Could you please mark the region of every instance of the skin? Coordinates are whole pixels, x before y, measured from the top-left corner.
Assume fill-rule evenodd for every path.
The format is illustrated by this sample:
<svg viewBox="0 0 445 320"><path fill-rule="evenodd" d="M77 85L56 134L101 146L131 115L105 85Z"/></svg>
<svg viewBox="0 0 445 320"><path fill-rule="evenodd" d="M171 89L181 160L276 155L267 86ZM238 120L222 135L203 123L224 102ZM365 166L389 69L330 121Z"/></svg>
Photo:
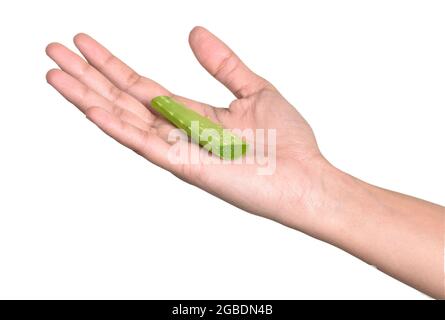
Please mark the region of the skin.
<svg viewBox="0 0 445 320"><path fill-rule="evenodd" d="M104 132L153 163L186 181L249 212L271 219L339 247L375 266L384 272L436 298L445 298L444 285L444 248L445 208L428 202L372 186L353 177L332 166L321 154L310 126L292 105L267 81L250 70L226 44L202 27L194 27L189 36L190 46L200 64L235 95L236 99L226 108L219 108L178 96L154 81L139 75L87 34L75 35L74 42L83 58L60 44L52 43L45 49L48 55L60 68L47 72L47 82L79 109ZM207 163L206 158L198 164L173 164L167 156L171 143L167 139L168 134L174 127L150 108L150 100L159 95L169 96L227 128L277 129L276 169L273 175L258 175L254 164L241 164L226 165Z"/></svg>

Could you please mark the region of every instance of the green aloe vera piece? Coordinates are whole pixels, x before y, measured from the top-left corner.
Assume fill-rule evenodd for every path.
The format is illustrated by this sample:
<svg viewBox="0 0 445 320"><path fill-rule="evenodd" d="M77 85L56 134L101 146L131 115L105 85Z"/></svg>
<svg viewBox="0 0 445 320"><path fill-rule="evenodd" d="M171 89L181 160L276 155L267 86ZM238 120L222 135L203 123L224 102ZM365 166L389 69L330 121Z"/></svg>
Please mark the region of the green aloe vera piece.
<svg viewBox="0 0 445 320"><path fill-rule="evenodd" d="M184 130L194 141L221 158L226 159L236 159L245 154L249 145L239 137L226 130L220 125L201 115L167 96L158 96L151 100L151 107L177 127ZM192 133L192 127L196 129Z"/></svg>

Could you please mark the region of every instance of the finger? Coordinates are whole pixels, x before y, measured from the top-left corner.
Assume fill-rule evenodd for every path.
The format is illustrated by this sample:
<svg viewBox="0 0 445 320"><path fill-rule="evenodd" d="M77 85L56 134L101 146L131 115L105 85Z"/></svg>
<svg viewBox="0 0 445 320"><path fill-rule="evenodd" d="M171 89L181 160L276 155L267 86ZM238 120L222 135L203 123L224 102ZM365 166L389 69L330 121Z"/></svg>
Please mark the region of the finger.
<svg viewBox="0 0 445 320"><path fill-rule="evenodd" d="M103 74L114 84L123 91L128 92L141 102L148 106L151 100L155 97L161 95L172 95L169 91L154 81L150 79L141 76L115 56L109 51L95 40L86 34L79 34L73 39L76 46L81 52L88 62Z"/></svg>
<svg viewBox="0 0 445 320"><path fill-rule="evenodd" d="M46 51L47 55L64 71L80 81L82 83L121 108L126 109L137 115L143 119L153 119L154 115L149 110L133 97L120 90L115 86L105 77L93 67L86 62L86 61L76 54L62 45L57 43L53 43L47 46Z"/></svg>
<svg viewBox="0 0 445 320"><path fill-rule="evenodd" d="M168 156L169 145L154 133L142 130L99 107L91 107L86 112L87 118L96 124L100 129L120 143L133 150L155 164L167 170L171 171L175 170L175 166L168 160Z"/></svg>
<svg viewBox="0 0 445 320"><path fill-rule="evenodd" d="M142 129L150 127L149 123L145 122L139 117L127 110L118 107L83 84L65 72L54 68L47 73L47 82L51 85L64 97L70 102L79 108L84 114L92 106L102 106L105 110L118 116L133 124L135 126Z"/></svg>
<svg viewBox="0 0 445 320"><path fill-rule="evenodd" d="M224 85L238 98L243 98L251 95L265 88L271 86L268 82L250 70L229 47L209 31L202 27L195 27L191 32L189 38L189 42L192 50L201 65L213 76Z"/></svg>
<svg viewBox="0 0 445 320"><path fill-rule="evenodd" d="M132 69L115 56L108 50L95 40L86 34L78 34L74 40L77 47L88 62L108 78L116 86L134 97L148 107L152 99L157 96L162 95L169 96L183 103L188 107L211 119L216 122L221 122L218 114L222 115L228 111L223 108L214 108L206 104L175 95L154 81L139 75Z"/></svg>

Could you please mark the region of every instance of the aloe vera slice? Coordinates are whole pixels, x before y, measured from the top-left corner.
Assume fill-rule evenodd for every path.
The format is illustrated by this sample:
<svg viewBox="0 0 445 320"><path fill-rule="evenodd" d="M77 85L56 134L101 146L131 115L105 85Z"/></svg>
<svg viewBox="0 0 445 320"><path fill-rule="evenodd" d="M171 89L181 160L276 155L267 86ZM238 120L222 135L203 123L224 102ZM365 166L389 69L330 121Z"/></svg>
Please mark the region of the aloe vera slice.
<svg viewBox="0 0 445 320"><path fill-rule="evenodd" d="M158 96L151 100L151 107L178 128L183 129L194 141L221 158L232 160L244 155L249 145L239 137L231 133L218 124L190 109L169 97L165 96ZM192 124L198 125L193 133L192 131Z"/></svg>

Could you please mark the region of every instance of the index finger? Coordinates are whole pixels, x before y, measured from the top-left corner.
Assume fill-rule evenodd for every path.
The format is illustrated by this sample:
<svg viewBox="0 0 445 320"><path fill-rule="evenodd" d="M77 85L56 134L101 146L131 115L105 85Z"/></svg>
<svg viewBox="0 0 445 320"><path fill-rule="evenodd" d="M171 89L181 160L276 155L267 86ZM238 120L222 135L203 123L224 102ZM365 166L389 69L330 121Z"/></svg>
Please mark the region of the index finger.
<svg viewBox="0 0 445 320"><path fill-rule="evenodd" d="M169 91L156 82L140 75L135 71L114 55L107 49L87 34L81 33L75 36L74 41L75 45L81 52L88 62L103 74L116 86L123 91L128 92L147 106L154 97L162 95L172 95Z"/></svg>

